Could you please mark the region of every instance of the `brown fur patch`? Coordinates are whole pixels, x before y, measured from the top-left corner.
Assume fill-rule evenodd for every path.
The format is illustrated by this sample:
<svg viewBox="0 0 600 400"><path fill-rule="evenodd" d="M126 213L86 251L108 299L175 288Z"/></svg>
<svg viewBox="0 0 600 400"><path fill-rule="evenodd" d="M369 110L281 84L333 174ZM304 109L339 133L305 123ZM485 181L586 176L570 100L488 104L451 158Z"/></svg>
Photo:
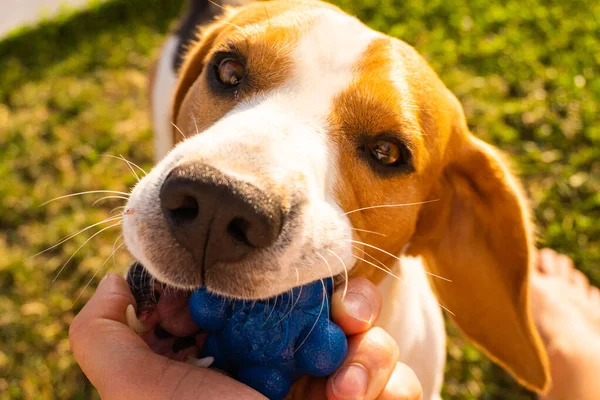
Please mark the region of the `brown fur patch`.
<svg viewBox="0 0 600 400"><path fill-rule="evenodd" d="M370 45L356 69L356 77L350 86L335 99L330 117L334 141L337 148L340 179L336 188L336 196L342 209L350 211L365 207L393 204L402 204L418 202L425 196L422 174L426 169L422 154L426 152L424 140L412 102L412 94L408 86L404 88L393 80L392 70L398 67L390 56L393 51L391 39L383 38L375 41ZM359 240L397 255L414 232L419 206L376 208L352 213L348 215L354 227L378 232L383 235L357 231L355 235ZM361 144L366 138L387 135L396 137L405 144L413 154L414 173L393 172L383 174L376 172L365 158L369 156L362 153ZM369 277L377 282L386 276L385 272L375 267L371 263L392 265L395 258L369 247L356 244L363 249L354 254L370 262L359 260L353 274Z"/></svg>
<svg viewBox="0 0 600 400"><path fill-rule="evenodd" d="M282 85L291 74L292 68L291 50L305 28L309 25L315 10L333 7L324 3L296 1L253 3L241 8L226 13L225 17L206 28L202 33L202 39L193 45L188 52L183 65L175 95L172 115L177 127L187 134L196 132L196 124L199 132L214 123L241 102ZM247 81L232 97L219 96L209 87L206 75L213 72L204 69L215 52L235 50L246 59ZM174 133L174 144L182 140L181 135L175 128Z"/></svg>

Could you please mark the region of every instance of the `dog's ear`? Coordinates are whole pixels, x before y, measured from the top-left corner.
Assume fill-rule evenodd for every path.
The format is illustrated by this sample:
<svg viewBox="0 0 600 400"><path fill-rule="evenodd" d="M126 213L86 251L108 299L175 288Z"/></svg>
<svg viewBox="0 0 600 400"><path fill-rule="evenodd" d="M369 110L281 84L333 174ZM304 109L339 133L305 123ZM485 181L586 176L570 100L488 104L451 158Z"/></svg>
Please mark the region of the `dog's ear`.
<svg viewBox="0 0 600 400"><path fill-rule="evenodd" d="M546 390L550 382L547 355L531 318L529 302L529 272L532 267L533 235L526 203L518 185L499 153L495 149L474 137L468 130L460 104L452 97L456 105L454 125L446 163L440 179L429 198L439 200L426 205L421 211L410 253L421 255L430 271L447 278L452 282L433 278L431 282L440 302L453 313L452 319L465 334L472 339L495 361L512 373L522 385L539 392Z"/></svg>

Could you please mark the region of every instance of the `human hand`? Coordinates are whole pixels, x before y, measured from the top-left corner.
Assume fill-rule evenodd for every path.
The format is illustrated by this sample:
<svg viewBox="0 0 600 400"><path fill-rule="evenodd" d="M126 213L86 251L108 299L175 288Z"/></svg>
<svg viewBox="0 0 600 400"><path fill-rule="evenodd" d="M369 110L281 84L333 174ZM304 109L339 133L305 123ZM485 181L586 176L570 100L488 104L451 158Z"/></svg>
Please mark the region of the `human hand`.
<svg viewBox="0 0 600 400"><path fill-rule="evenodd" d="M391 400L420 399L422 395L421 385L413 371L406 365L398 362L399 354L398 346L388 333L382 329L373 326L379 315L382 305L381 294L375 285L365 278L356 278L349 281L348 292L342 301L343 286L338 287L332 297L332 319L348 336L348 356L338 371L328 378L304 377L294 385L288 399L299 400L303 399L352 400L356 399L367 400Z"/></svg>
<svg viewBox="0 0 600 400"><path fill-rule="evenodd" d="M228 377L213 370L175 361L154 353L148 346L143 339L127 326L125 314L128 305L136 303L125 280L116 274L109 274L99 285L94 295L72 322L69 332L71 347L76 360L90 381L96 387L102 399L113 399L148 400L172 398L184 400L198 398L201 393L204 399L264 399L263 396L244 385Z"/></svg>
<svg viewBox="0 0 600 400"><path fill-rule="evenodd" d="M161 399L169 397L181 399L196 399L200 393L207 399L263 399L261 395L240 383L211 369L199 368L185 363L174 361L153 353L143 340L126 325L125 310L129 304L136 304L125 280L114 274L109 274L100 284L96 293L73 321L69 333L71 344L76 360L104 399ZM340 370L328 378L305 378L296 383L288 398L295 399L393 399L420 398L421 387L414 373L405 364L397 363L398 351L396 344L386 332L372 326L381 309L381 297L376 287L367 280L358 278L350 281L346 299L342 301L341 289L336 291L332 299L332 318L349 336L349 348L347 358Z"/></svg>

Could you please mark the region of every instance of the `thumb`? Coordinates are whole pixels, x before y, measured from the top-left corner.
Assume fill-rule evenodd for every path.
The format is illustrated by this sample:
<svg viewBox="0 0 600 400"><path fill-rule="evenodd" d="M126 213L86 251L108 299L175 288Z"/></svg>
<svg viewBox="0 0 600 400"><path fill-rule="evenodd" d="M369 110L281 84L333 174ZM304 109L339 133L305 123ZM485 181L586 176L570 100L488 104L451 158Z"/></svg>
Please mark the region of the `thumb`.
<svg viewBox="0 0 600 400"><path fill-rule="evenodd" d="M78 363L88 378L101 394L110 393L113 388L118 389L123 386L122 380L131 377L131 383L139 382L140 374L144 373L145 368L141 368L140 359L151 359L151 351L145 344L143 340L127 327L125 320L125 310L129 304L136 303L125 281L119 276L115 274L109 274L101 282L93 296L73 321L70 327L69 334L71 348Z"/></svg>
<svg viewBox="0 0 600 400"><path fill-rule="evenodd" d="M97 389L103 399L162 399L166 398L195 399L201 394L207 399L262 398L260 395L243 385L217 372L170 360L152 352L145 342L127 326L125 314L127 306L136 303L124 278L110 273L100 284L95 294L74 320L70 327L69 336L72 350L77 361L88 378Z"/></svg>

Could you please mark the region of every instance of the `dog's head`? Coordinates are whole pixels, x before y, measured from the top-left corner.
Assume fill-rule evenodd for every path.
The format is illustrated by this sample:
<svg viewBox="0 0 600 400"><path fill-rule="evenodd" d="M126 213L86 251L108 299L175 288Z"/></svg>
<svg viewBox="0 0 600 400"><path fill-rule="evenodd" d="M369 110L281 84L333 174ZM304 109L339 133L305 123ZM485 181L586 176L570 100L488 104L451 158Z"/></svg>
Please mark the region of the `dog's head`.
<svg viewBox="0 0 600 400"><path fill-rule="evenodd" d="M496 151L470 134L460 104L416 51L405 43L372 30L336 8L319 2L261 2L234 10L202 32L202 39L190 47L183 64L172 104L173 139L179 144L134 188L128 206L136 212L124 219L124 233L128 248L159 280L178 287L191 288L203 285L220 294L249 299L269 297L305 283L347 271L379 280L398 253L422 255L430 271L453 281L431 280L442 304L454 312L458 326L532 389L543 389L547 383L547 361L529 316L527 279L532 243L526 205L512 176Z"/></svg>

